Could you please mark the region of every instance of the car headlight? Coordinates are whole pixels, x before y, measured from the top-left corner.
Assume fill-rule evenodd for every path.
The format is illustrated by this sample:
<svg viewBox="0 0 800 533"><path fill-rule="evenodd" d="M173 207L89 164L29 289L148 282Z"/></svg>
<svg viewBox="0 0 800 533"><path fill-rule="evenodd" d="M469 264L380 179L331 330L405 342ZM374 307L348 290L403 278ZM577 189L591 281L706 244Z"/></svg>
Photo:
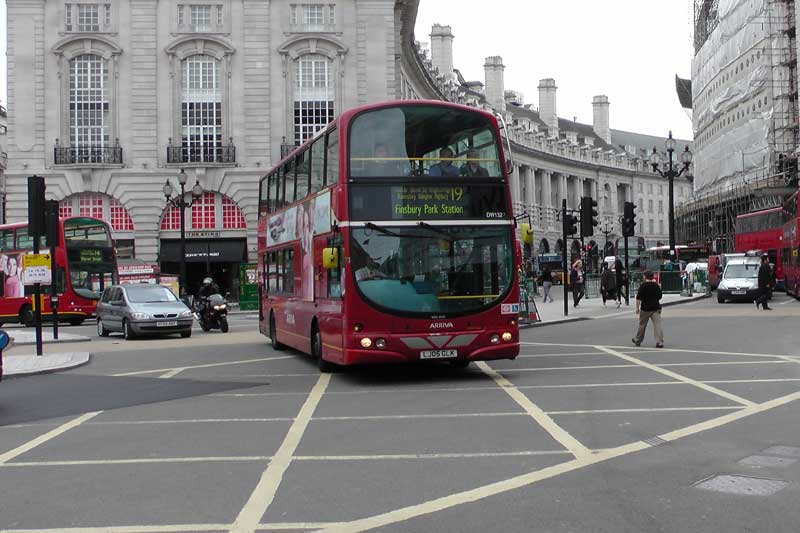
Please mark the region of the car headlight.
<svg viewBox="0 0 800 533"><path fill-rule="evenodd" d="M180 313L179 318L191 318L194 316L192 311L191 310L187 310Z"/></svg>
<svg viewBox="0 0 800 533"><path fill-rule="evenodd" d="M133 312L135 313L131 313L131 318L135 320L145 320L150 319L150 318L149 314L140 312Z"/></svg>
<svg viewBox="0 0 800 533"><path fill-rule="evenodd" d="M227 306L226 304L223 304L219 305L215 305L214 308L216 310L221 310L226 308Z"/></svg>
<svg viewBox="0 0 800 533"><path fill-rule="evenodd" d="M726 281L721 281L718 286L719 289L727 290L727 285Z"/></svg>

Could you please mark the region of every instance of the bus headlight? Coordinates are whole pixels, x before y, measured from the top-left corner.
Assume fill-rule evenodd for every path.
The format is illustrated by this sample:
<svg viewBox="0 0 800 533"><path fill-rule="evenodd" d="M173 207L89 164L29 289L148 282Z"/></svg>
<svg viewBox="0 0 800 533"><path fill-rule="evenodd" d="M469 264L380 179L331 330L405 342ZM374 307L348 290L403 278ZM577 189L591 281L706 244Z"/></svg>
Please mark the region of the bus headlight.
<svg viewBox="0 0 800 533"><path fill-rule="evenodd" d="M372 340L369 338L362 338L360 342L361 346L364 348L370 348L372 345Z"/></svg>
<svg viewBox="0 0 800 533"><path fill-rule="evenodd" d="M509 332L505 332L503 333L502 334L502 340L506 342L507 342L511 341L513 337L511 333Z"/></svg>
<svg viewBox="0 0 800 533"><path fill-rule="evenodd" d="M500 341L500 336L497 334L492 334L490 338L490 342L493 344L498 344Z"/></svg>
<svg viewBox="0 0 800 533"><path fill-rule="evenodd" d="M386 340L382 338L378 338L375 342L375 346L379 349L384 349L386 346Z"/></svg>

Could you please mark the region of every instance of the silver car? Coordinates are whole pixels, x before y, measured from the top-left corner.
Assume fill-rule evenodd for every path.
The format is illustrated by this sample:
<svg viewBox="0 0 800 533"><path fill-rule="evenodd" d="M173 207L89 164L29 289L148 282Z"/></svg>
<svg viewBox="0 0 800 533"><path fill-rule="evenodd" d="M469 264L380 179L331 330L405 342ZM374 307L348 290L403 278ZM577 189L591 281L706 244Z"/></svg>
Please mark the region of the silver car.
<svg viewBox="0 0 800 533"><path fill-rule="evenodd" d="M108 336L110 332L122 332L127 340L139 335L150 334L170 334L179 333L183 338L190 337L193 320L193 313L183 302L179 300L169 288L160 285L142 284L129 284L125 285L114 285L105 289L97 306L97 331L100 336Z"/></svg>

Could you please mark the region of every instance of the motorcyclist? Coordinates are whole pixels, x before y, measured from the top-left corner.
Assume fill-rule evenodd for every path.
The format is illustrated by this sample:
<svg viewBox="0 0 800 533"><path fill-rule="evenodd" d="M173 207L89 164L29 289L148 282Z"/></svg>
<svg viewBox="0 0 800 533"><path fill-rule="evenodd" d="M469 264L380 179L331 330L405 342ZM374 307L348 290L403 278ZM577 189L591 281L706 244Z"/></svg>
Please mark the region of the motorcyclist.
<svg viewBox="0 0 800 533"><path fill-rule="evenodd" d="M204 277L202 285L198 291L198 298L203 299L207 298L212 295L219 293L219 287L214 281L211 277Z"/></svg>

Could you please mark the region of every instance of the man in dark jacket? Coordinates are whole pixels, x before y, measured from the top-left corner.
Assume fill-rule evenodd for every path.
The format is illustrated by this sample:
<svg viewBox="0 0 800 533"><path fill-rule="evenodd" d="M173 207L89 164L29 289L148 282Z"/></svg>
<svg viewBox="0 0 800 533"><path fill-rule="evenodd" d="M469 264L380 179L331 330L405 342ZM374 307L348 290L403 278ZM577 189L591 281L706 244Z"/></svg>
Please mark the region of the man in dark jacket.
<svg viewBox="0 0 800 533"><path fill-rule="evenodd" d="M758 273L758 283L759 295L755 301L757 309L761 305L763 310L772 310L768 305L769 292L772 285L772 270L769 263L769 258L766 254L761 256L761 264Z"/></svg>
<svg viewBox="0 0 800 533"><path fill-rule="evenodd" d="M656 348L663 348L664 342L661 318L661 307L660 300L662 297L662 292L660 287L654 280L654 275L652 271L646 271L644 274L645 280L640 286L636 298L636 312L639 316L639 326L637 334L632 340L635 346L640 346L645 336L647 325L649 320L653 320L654 333L656 340Z"/></svg>

